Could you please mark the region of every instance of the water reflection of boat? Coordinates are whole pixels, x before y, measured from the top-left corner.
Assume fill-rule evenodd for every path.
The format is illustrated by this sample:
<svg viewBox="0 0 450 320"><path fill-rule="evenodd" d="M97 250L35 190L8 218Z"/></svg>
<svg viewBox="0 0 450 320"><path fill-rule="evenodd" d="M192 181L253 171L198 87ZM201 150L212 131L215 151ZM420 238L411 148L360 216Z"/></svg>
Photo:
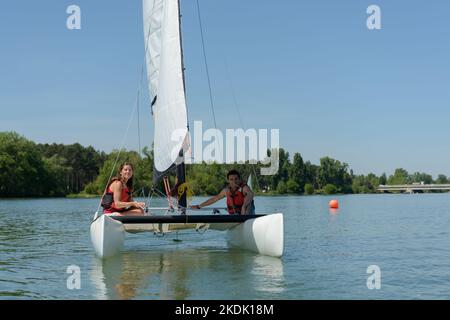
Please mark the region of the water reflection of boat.
<svg viewBox="0 0 450 320"><path fill-rule="evenodd" d="M254 265L252 273L252 277L255 289L263 292L272 293L281 293L284 289L284 280L283 265L281 260L273 257L259 255L254 257Z"/></svg>
<svg viewBox="0 0 450 320"><path fill-rule="evenodd" d="M99 293L96 298L111 299L131 299L139 297L158 299L185 299L189 292L183 283L187 277L187 272L195 270L208 265L207 255L189 254L189 252L182 253L178 251L154 252L143 252L136 251L132 252L127 252L104 260L94 259L94 267L91 275L91 279L95 284ZM176 283L175 287L170 287L170 283ZM169 284L165 287L163 283Z"/></svg>
<svg viewBox="0 0 450 320"><path fill-rule="evenodd" d="M91 279L97 290L96 299L212 299L218 298L229 299L237 295L247 299L257 297L266 293L275 294L283 291L283 269L282 260L276 258L231 251L207 251L195 249L185 250L156 251L138 251L126 252L104 260L94 259Z"/></svg>

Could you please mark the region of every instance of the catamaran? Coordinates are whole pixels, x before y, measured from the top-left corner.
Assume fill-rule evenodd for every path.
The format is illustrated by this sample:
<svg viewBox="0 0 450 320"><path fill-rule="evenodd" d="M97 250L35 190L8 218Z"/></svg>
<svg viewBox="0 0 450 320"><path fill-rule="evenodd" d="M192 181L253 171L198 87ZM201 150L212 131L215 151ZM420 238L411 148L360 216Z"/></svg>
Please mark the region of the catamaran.
<svg viewBox="0 0 450 320"><path fill-rule="evenodd" d="M154 122L154 166L153 170L154 184L164 177L170 171L176 171L178 185L184 185L186 180L184 155L188 149L188 127L182 45L179 0L143 0L143 6L146 70L152 111ZM187 209L187 192L185 187L184 191L179 188L176 209L170 205L166 208L149 208L152 213L159 210L164 212L164 215L122 216L103 214L97 210L90 226L91 241L98 257L104 258L112 256L121 251L124 246L126 233L148 232L156 234L175 232L216 230L226 232L229 245L269 256L282 257L284 248L284 229L282 213L258 214L252 215L220 214L219 208L210 208L211 214L206 215L194 213ZM175 132L183 139L174 140L171 135Z"/></svg>

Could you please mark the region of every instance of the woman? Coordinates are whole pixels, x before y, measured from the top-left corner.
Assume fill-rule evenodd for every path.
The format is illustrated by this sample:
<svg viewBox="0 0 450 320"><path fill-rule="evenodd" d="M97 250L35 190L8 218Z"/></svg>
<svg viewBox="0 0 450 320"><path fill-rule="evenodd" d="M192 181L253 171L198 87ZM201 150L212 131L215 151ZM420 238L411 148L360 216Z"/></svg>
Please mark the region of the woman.
<svg viewBox="0 0 450 320"><path fill-rule="evenodd" d="M112 179L103 198L102 205L104 208L104 213L108 214L123 215L144 215L145 202L134 202L132 198L133 184L133 167L131 163L125 162L120 166L117 177L112 178Z"/></svg>

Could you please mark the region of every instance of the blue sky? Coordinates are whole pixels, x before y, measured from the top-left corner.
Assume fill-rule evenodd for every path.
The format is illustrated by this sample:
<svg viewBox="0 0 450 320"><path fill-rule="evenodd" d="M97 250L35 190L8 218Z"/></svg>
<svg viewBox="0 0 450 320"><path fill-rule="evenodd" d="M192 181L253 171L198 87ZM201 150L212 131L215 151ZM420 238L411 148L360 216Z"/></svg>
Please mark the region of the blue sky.
<svg viewBox="0 0 450 320"><path fill-rule="evenodd" d="M402 167L411 172L417 171L450 174L450 151L447 146L450 135L450 26L448 22L449 2L357 0L274 1L200 0L218 127L222 129L240 127L233 105L233 90L246 128L280 128L280 144L291 153L299 151L305 159L317 164L321 156L327 155L348 163L356 173L392 173L395 168ZM4 1L0 5L0 131L15 131L37 142L79 143L107 151L120 145L136 96L144 52L141 1L44 0L40 1ZM194 0L182 0L183 34L189 114L189 120L204 120L204 126L213 126L195 4ZM151 145L153 131L144 81L141 111L141 145ZM382 30L371 31L366 28L366 8L372 4L380 5L382 15ZM67 30L66 25L66 9L71 3L81 7L81 30ZM137 130L135 121L125 145L129 149L137 148Z"/></svg>

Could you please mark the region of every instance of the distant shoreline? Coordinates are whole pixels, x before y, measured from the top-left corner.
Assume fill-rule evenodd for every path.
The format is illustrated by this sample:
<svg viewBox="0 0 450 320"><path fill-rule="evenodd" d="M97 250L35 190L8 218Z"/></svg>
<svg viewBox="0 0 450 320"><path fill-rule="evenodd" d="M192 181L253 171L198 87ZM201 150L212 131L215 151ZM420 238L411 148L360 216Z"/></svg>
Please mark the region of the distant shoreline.
<svg viewBox="0 0 450 320"><path fill-rule="evenodd" d="M0 198L22 198L63 197L71 199L78 198L98 198L104 191L105 187L117 168L117 162L132 162L135 175L133 190L150 190L155 187L164 192L162 182L152 186L154 161L153 150L145 147L140 151L115 150L108 154L97 150L91 146L85 147L77 143L68 145L60 144L38 144L14 132L0 132L0 156L2 160L0 166ZM320 163L316 164L304 160L299 152L295 152L292 157L285 149L279 147L278 152L279 162L276 174L269 176L260 174L264 164L238 163L234 164L214 163L191 164L186 167L186 174L193 194L205 196L219 193L226 184L227 173L232 169L237 170L246 182L251 176L253 183L252 188L257 196L267 196L357 194L378 194L378 187L382 185L426 184L450 184L450 178L443 174L438 175L435 180L430 174L422 172L410 173L402 168L397 168L391 176L384 173L379 176L373 173L363 174L355 174L347 163L325 156L320 159ZM167 173L171 185L175 184L175 177ZM270 156L271 151L267 149L267 155Z"/></svg>
<svg viewBox="0 0 450 320"><path fill-rule="evenodd" d="M300 197L321 196L325 197L336 196L347 196L356 195L360 196L365 195L412 195L408 193L397 192L399 193L383 193L379 192L377 193L359 193L347 194L343 193L327 194L292 194L288 193L284 194L272 194L258 193L254 196L261 197ZM65 196L53 196L31 197L0 197L0 200L29 200L36 199L34 200L49 199L90 199L101 198L101 195L83 194L70 194ZM426 192L424 193L415 193L418 194L450 194L450 192ZM211 195L197 195L194 197L211 197ZM138 196L137 198L142 198L144 197Z"/></svg>

